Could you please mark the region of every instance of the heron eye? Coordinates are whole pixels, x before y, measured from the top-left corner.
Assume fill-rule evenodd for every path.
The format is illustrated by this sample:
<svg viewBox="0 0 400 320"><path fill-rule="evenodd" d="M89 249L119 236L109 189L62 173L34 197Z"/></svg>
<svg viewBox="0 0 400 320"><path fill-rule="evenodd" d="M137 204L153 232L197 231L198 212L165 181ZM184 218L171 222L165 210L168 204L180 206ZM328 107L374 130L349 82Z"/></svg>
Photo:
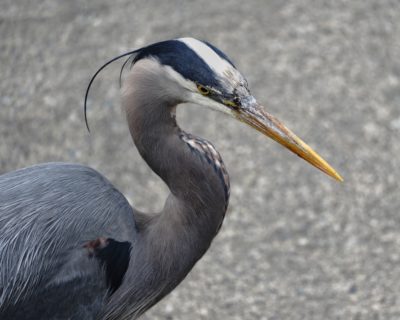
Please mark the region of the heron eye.
<svg viewBox="0 0 400 320"><path fill-rule="evenodd" d="M197 84L197 87L199 91L202 95L208 95L210 92L210 90L206 87L200 84Z"/></svg>

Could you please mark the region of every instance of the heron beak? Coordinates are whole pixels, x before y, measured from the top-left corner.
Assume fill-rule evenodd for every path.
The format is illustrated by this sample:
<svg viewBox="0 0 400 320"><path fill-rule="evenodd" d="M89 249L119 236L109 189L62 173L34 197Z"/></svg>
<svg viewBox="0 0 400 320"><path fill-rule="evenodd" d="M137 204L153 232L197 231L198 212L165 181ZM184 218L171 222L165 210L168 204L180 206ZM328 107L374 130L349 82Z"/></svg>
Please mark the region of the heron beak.
<svg viewBox="0 0 400 320"><path fill-rule="evenodd" d="M287 148L314 166L333 178L339 181L343 181L343 178L321 157L310 147L292 132L276 118L264 110L262 106L258 104L254 98L250 97L247 101L242 101L242 104L240 108L234 110L234 116L239 120L249 125Z"/></svg>

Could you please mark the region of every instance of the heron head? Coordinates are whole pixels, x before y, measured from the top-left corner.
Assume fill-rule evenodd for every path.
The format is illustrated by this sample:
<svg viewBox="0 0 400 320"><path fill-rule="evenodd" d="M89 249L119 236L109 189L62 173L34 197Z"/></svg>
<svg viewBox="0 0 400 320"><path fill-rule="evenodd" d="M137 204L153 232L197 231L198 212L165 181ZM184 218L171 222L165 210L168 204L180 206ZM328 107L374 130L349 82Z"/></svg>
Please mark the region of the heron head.
<svg viewBox="0 0 400 320"><path fill-rule="evenodd" d="M181 87L184 101L209 107L227 114L240 121L252 127L276 141L327 174L337 180L342 181L341 176L323 159L276 118L267 112L256 100L251 94L246 80L227 56L221 51L208 43L191 38L181 38L157 43L141 50L135 59L136 61L148 56L156 58L162 66L166 66L171 76Z"/></svg>
<svg viewBox="0 0 400 320"><path fill-rule="evenodd" d="M131 52L135 53L132 63L133 65L142 60L155 61L157 65L156 77L164 88L173 85L174 96L179 95L178 101L188 102L203 106L206 106L224 113L254 128L260 132L276 141L336 180L343 181L340 175L324 160L305 143L293 133L279 120L267 112L265 108L261 106L251 94L246 79L238 70L229 58L220 50L208 43L191 38L182 38L173 40L162 41ZM106 64L129 54L128 53L115 58Z"/></svg>

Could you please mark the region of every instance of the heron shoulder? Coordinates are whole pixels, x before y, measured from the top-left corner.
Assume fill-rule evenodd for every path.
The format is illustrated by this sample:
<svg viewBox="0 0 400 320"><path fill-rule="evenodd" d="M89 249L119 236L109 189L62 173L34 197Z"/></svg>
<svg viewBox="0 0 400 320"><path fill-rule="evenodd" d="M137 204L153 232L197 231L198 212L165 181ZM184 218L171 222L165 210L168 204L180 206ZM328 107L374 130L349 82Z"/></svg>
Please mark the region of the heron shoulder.
<svg viewBox="0 0 400 320"><path fill-rule="evenodd" d="M32 195L50 197L55 193L69 194L74 193L87 194L93 192L98 192L98 188L102 191L109 191L109 195L117 198L123 196L104 176L94 169L84 165L58 162L46 163L36 165L0 175L0 196L3 200L7 200L7 196L13 194L20 192L24 192L26 196ZM62 202L64 198L59 198L58 203ZM29 201L29 196L26 200Z"/></svg>
<svg viewBox="0 0 400 320"><path fill-rule="evenodd" d="M127 240L118 236L126 236L132 233L131 229L136 230L132 208L126 199L107 179L94 169L83 165L64 163L45 163L11 172L0 176L0 228L2 235L7 234L20 233L18 226L25 225L31 230L38 228L43 229L52 225L52 232L58 230L62 233L67 232L72 232L78 236L80 232L85 231L88 237L92 232L94 238L98 236L110 236L122 241ZM101 230L108 230L111 235L95 234Z"/></svg>

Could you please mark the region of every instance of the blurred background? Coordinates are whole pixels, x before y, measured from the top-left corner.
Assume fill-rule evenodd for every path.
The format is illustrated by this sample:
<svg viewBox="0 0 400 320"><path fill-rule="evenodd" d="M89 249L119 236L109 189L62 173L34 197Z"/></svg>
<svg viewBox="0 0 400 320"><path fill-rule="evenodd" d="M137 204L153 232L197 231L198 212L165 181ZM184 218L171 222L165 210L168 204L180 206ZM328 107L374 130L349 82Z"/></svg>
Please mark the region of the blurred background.
<svg viewBox="0 0 400 320"><path fill-rule="evenodd" d="M400 176L400 2L396 0L313 1L309 0L272 1L156 1L0 0L0 173L41 162L64 161L88 164L106 175L138 209L150 211L162 208L168 189L140 158L131 140L120 108L118 74L122 62L115 63L103 72L93 87L89 102L90 136L85 128L82 112L84 93L90 77L105 61L123 52L161 40L189 36L207 40L227 53L247 78L254 96L333 165L345 179L345 183L337 183L264 136L223 115L191 105L183 105L178 112L178 119L183 129L211 140L223 156L231 178L231 197L229 209L223 228L208 252L179 287L142 318L149 319L400 319L400 201L398 180Z"/></svg>

